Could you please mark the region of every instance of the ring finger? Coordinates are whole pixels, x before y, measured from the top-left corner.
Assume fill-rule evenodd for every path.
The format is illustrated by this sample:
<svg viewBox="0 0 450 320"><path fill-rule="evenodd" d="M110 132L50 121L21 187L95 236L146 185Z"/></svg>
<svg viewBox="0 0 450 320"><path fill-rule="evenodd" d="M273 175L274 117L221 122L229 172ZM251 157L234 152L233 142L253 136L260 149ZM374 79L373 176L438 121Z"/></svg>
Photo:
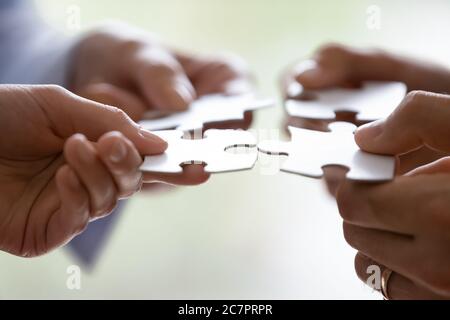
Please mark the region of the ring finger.
<svg viewBox="0 0 450 320"><path fill-rule="evenodd" d="M393 272L389 278L385 288L388 298L392 300L421 300L425 299L430 300L445 299L445 297L440 296L414 283L414 282L398 273ZM386 267L358 252L355 258L355 269L358 276L362 281L374 289L380 292L382 291L381 284L381 279L377 280L378 286L374 286L371 280L372 273L370 267L376 266L379 267L380 273L379 272L380 277L386 269Z"/></svg>

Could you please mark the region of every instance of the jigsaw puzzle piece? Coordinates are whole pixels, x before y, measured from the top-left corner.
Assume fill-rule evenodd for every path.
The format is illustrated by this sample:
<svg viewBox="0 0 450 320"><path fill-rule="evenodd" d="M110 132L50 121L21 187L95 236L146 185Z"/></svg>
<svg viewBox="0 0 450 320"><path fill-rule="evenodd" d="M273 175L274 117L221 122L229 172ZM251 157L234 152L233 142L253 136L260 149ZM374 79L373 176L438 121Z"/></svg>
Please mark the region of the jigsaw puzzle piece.
<svg viewBox="0 0 450 320"><path fill-rule="evenodd" d="M250 132L238 130L217 130L213 129L205 132L203 139L193 140L187 139L183 139L184 132L177 130L153 132L157 135L168 142L168 148L164 154L153 156L147 156L140 171L158 173L170 173L177 174L182 173L182 164L206 164L205 171L209 173L214 173L234 171L249 169L253 167L257 159L257 152L238 154L233 154L227 150L238 147L252 148L256 147L256 139Z"/></svg>
<svg viewBox="0 0 450 320"><path fill-rule="evenodd" d="M287 155L288 159L282 165L281 170L310 177L319 178L323 177L323 167L336 165L348 168L347 177L348 179L360 181L385 181L390 180L394 177L395 163L394 157L371 154L361 151L355 142L353 133L356 127L350 123L340 122L336 122L329 126L330 132L323 132L293 127L289 127L291 138L291 142L269 141L263 141L258 146L259 151L265 153L270 154Z"/></svg>
<svg viewBox="0 0 450 320"><path fill-rule="evenodd" d="M191 109L181 112L171 114L167 116L150 120L144 120L139 123L144 128L151 131L171 129L177 128L177 130L186 131L182 129L188 128L190 130L185 130L188 131L201 130L203 126L202 120L196 118L195 112Z"/></svg>
<svg viewBox="0 0 450 320"><path fill-rule="evenodd" d="M234 96L214 95L210 95L203 97L192 103L189 109L179 113L175 113L165 117L149 120L140 121L140 125L146 129L151 131L177 128L175 129L187 132L197 130L201 130L205 124L230 121L235 120L243 120L245 112L252 111L271 106L274 102L271 100L259 100L255 99L254 95L247 95Z"/></svg>
<svg viewBox="0 0 450 320"><path fill-rule="evenodd" d="M363 83L362 88L353 89L339 88L309 91L315 98L308 100L286 100L286 107L287 113L291 116L310 119L325 120L333 120L336 116L336 112L351 112L356 114L356 120L365 122L372 121L387 117L400 103L405 96L407 91L405 83L397 82L368 81Z"/></svg>

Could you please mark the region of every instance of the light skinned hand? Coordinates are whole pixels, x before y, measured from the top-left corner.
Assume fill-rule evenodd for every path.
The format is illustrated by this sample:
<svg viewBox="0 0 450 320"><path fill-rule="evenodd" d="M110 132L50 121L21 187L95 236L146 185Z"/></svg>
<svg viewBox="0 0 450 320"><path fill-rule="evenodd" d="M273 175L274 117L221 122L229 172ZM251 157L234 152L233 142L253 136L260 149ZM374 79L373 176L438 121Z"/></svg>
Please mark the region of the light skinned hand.
<svg viewBox="0 0 450 320"><path fill-rule="evenodd" d="M79 97L62 88L55 86L15 86L1 85L0 90L0 250L24 257L32 257L44 254L66 243L85 228L90 221L103 217L112 211L118 200L128 197L140 189L142 182L160 181L177 184L198 184L208 179L201 166L187 166L181 176L153 175L143 175L139 170L144 155L160 154L167 148L166 142L139 127L121 110Z"/></svg>
<svg viewBox="0 0 450 320"><path fill-rule="evenodd" d="M444 157L429 164L419 167L389 183L381 184L368 184L345 181L339 188L337 199L340 213L344 220L344 234L347 242L359 252L355 262L358 274L364 281L370 276L366 272L368 266L372 264L391 269L394 273L389 282L389 296L393 299L425 299L450 298L450 157ZM356 141L362 150L380 154L399 155L411 152L424 146L440 152L450 152L450 96L420 91L414 91L409 94L400 105L388 118L360 127L355 134Z"/></svg>
<svg viewBox="0 0 450 320"><path fill-rule="evenodd" d="M139 29L123 24L112 23L93 30L82 38L74 53L70 86L71 91L90 99L119 107L123 110L134 120L140 120L145 112L149 110L157 110L159 115L187 109L190 104L199 97L209 94L221 93L229 95L247 93L253 89L248 69L245 63L239 58L230 55L214 56L183 53L172 49L156 40L153 36Z"/></svg>

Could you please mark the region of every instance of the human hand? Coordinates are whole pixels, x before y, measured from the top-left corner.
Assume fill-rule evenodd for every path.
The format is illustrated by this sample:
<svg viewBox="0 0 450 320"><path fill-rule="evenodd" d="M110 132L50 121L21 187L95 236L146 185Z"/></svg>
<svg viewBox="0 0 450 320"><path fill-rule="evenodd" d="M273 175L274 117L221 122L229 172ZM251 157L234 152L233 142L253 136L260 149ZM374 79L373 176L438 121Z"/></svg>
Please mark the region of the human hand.
<svg viewBox="0 0 450 320"><path fill-rule="evenodd" d="M302 61L289 68L283 75L281 83L283 95L287 98L301 98L302 89L322 89L338 87L358 87L364 81L397 81L404 82L407 86L409 91L420 90L441 93L450 92L450 70L442 66L391 54L382 50L370 49L358 49L337 44L330 44L320 47L311 60Z"/></svg>
<svg viewBox="0 0 450 320"><path fill-rule="evenodd" d="M160 181L178 184L196 184L205 181L208 177L199 166L186 166L183 175L177 176L142 174L139 170L143 155L161 154L166 149L167 143L142 129L119 109L89 101L56 86L0 86L0 249L19 256L30 257L44 254L55 248L64 244L85 228L90 221L100 218L111 212L118 200L129 196L139 190L142 182Z"/></svg>
<svg viewBox="0 0 450 320"><path fill-rule="evenodd" d="M283 74L281 84L283 95L286 99L309 99L309 89L321 89L337 87L359 87L362 81L376 80L381 81L398 81L406 83L409 90L421 90L439 92L450 92L450 71L440 66L395 55L379 50L363 50L336 44L329 44L322 47L317 51L312 60L303 61L291 67ZM397 168L397 174L403 174L423 165L431 162L449 154L448 152L433 150L425 146L401 156L400 154ZM327 131L329 121L314 120L295 117L287 117L286 126L293 126L323 131ZM335 195L336 190L346 174L341 168L330 167L325 170L325 180L330 194ZM341 121L354 122L354 115L349 113L340 112L334 121Z"/></svg>
<svg viewBox="0 0 450 320"><path fill-rule="evenodd" d="M226 56L217 57L196 55L177 52L160 43L144 31L121 24L117 25L113 24L96 30L85 36L78 46L73 64L73 74L70 89L76 93L93 100L112 105L118 106L123 110L134 120L140 120L145 112L149 110L157 110L161 114L184 110L198 97L210 94L222 93L230 95L246 93L252 90L252 86L246 65L238 57ZM247 118L246 126L252 120Z"/></svg>
<svg viewBox="0 0 450 320"><path fill-rule="evenodd" d="M340 213L344 220L344 234L347 242L359 252L355 262L358 275L365 281L370 275L366 273L368 265L376 265L395 271L388 283L388 296L393 299L425 299L450 298L450 157L444 157L432 163L415 169L389 183L373 185L346 181L339 188L337 199ZM448 124L450 117L450 96L423 92L411 92L390 117L359 128L355 134L356 141L362 150L375 153L395 155L404 154L424 146L442 152L450 152L450 128Z"/></svg>

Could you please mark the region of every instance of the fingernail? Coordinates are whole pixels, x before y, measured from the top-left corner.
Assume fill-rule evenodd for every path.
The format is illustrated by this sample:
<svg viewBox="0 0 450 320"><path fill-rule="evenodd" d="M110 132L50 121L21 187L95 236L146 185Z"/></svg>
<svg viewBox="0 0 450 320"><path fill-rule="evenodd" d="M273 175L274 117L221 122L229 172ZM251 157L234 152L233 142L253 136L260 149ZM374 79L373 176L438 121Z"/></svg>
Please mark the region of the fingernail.
<svg viewBox="0 0 450 320"><path fill-rule="evenodd" d="M123 141L119 140L116 140L112 145L110 149L110 152L109 157L110 161L114 163L118 163L124 160L127 154L127 149Z"/></svg>
<svg viewBox="0 0 450 320"><path fill-rule="evenodd" d="M80 185L79 179L78 178L72 169L69 168L68 171L68 182L70 186L74 189L79 189Z"/></svg>
<svg viewBox="0 0 450 320"><path fill-rule="evenodd" d="M141 136L145 137L144 138L149 140L155 143L167 145L167 142L156 135L147 130L143 128L140 128L139 132Z"/></svg>
<svg viewBox="0 0 450 320"><path fill-rule="evenodd" d="M359 139L366 141L371 141L381 135L381 134L383 130L382 125L383 127L384 120L378 120L364 125L360 127L356 130L355 135Z"/></svg>

